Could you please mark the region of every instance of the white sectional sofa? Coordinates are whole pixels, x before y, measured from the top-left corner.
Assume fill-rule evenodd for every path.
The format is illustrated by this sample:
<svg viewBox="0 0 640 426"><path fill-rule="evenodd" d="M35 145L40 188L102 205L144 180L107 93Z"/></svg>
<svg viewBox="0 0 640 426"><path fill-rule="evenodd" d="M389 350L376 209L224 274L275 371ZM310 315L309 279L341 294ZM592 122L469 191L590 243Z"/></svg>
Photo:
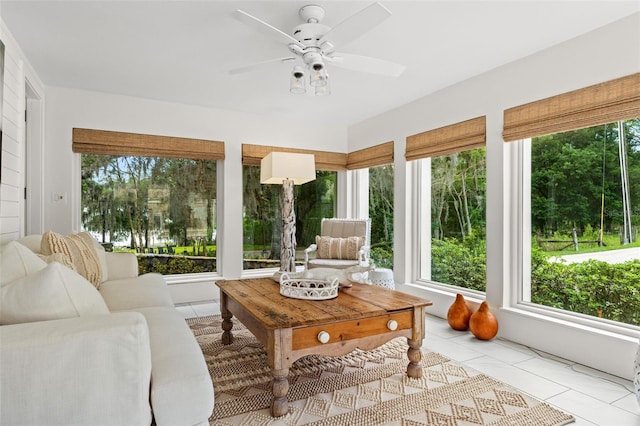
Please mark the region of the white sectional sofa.
<svg viewBox="0 0 640 426"><path fill-rule="evenodd" d="M4 426L17 425L168 425L172 426L206 424L213 410L214 398L212 381L201 350L183 318L175 309L164 279L160 274L138 275L136 255L125 253L107 253L95 242L95 248L102 270L99 285L93 284L69 267L58 262L60 254L45 256L41 254L42 238L38 235L11 242L1 248L0 295L0 424Z"/></svg>

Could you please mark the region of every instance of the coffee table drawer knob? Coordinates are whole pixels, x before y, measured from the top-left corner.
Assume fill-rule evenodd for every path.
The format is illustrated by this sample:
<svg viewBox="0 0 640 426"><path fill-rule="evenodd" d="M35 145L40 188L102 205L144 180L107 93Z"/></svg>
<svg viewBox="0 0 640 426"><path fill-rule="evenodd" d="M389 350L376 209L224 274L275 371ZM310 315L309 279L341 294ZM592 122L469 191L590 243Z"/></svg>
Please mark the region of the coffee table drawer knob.
<svg viewBox="0 0 640 426"><path fill-rule="evenodd" d="M397 321L393 320L389 320L387 323L387 328L392 331L394 331L398 328L398 324Z"/></svg>
<svg viewBox="0 0 640 426"><path fill-rule="evenodd" d="M322 331L318 333L317 337L318 341L324 344L330 341L330 335L329 333L325 331Z"/></svg>

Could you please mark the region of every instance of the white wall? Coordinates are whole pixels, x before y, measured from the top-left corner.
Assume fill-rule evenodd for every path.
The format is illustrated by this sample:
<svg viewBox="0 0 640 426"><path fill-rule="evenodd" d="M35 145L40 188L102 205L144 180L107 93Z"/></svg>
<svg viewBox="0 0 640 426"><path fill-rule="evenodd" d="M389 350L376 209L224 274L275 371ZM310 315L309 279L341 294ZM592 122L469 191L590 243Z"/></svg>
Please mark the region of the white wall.
<svg viewBox="0 0 640 426"><path fill-rule="evenodd" d="M0 20L0 38L5 46L4 69L4 84L2 94L2 127L3 132L0 195L0 244L17 238L23 235L25 226L23 189L25 185L25 124L24 117L26 80L30 83L34 96L42 96L44 92L44 87L34 72L14 39L5 26L4 22Z"/></svg>
<svg viewBox="0 0 640 426"><path fill-rule="evenodd" d="M512 194L510 170L515 144L505 144L502 138L503 111L507 108L599 83L640 71L640 14L636 14L597 30L442 90L412 103L350 127L348 132L349 150L356 150L372 144L392 140L396 142L395 216L394 251L396 279L409 284L415 282L416 248L415 209L411 181L412 166L404 161L405 138L414 134L483 115L487 115L487 299L492 307L506 307L497 311L501 324L499 336L528 345L625 377L630 377L638 333L631 331L621 333L597 332L588 327L550 321L544 317L506 308L511 300L510 285L517 277L516 243L514 229L516 214ZM425 296L435 301L430 313L445 316L454 296L405 284L404 289Z"/></svg>
<svg viewBox="0 0 640 426"><path fill-rule="evenodd" d="M330 126L279 119L269 116L250 115L234 112L93 92L53 87L48 87L46 108L44 168L47 178L44 185L45 203L44 228L63 233L77 232L80 226L80 155L72 152L72 129L75 127L213 140L225 142L225 159L220 176L222 180L220 214L219 222L222 226L218 235L222 250L218 264L219 272L227 278L239 277L242 269L242 190L241 147L243 143L315 149L319 147L327 151L346 152L346 128L341 126ZM53 194L64 194L65 200L53 201Z"/></svg>

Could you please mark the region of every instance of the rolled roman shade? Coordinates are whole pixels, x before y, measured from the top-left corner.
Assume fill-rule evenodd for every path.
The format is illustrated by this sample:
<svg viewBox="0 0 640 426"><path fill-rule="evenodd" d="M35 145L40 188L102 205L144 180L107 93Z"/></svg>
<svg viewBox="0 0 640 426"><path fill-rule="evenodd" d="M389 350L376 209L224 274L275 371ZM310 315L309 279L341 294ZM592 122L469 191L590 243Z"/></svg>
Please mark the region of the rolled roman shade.
<svg viewBox="0 0 640 426"><path fill-rule="evenodd" d="M205 160L223 160L225 156L225 149L224 142L187 138L130 133L114 131L98 130L79 128L73 128L72 143L72 150L76 153L113 155L128 155L151 156Z"/></svg>
<svg viewBox="0 0 640 426"><path fill-rule="evenodd" d="M347 160L347 154L323 151L310 150L258 145L242 144L242 165L260 166L261 159L272 152L285 152L298 153L313 154L315 159L315 164L316 170L337 171L342 171L346 170Z"/></svg>
<svg viewBox="0 0 640 426"><path fill-rule="evenodd" d="M527 138L573 130L624 120L640 116L640 72L628 76L536 101L504 110L504 121L503 138L506 142Z"/></svg>
<svg viewBox="0 0 640 426"><path fill-rule="evenodd" d="M486 142L486 117L482 116L476 118L438 128L407 137L406 146L405 157L407 161L450 154L456 152L485 146Z"/></svg>
<svg viewBox="0 0 640 426"><path fill-rule="evenodd" d="M352 152L347 154L347 162L346 169L351 170L373 167L388 164L392 164L394 160L394 145L393 141L381 144L375 146Z"/></svg>

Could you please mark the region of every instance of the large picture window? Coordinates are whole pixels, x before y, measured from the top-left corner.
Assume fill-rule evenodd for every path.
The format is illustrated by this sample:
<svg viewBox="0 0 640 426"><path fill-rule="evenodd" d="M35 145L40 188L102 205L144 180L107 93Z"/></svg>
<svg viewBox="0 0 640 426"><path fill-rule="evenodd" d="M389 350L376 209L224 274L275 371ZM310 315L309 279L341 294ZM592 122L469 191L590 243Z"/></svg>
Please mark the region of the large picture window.
<svg viewBox="0 0 640 426"><path fill-rule="evenodd" d="M524 170L530 169L530 175L525 178L525 213L530 219L530 231L525 236L525 243L532 248L524 261L526 274L524 278L523 301L634 325L640 325L640 244L638 232L640 225L640 118L628 120L536 137L525 143Z"/></svg>
<svg viewBox="0 0 640 426"><path fill-rule="evenodd" d="M106 245L116 251L129 251L138 254L139 272L158 272L164 274L215 272L217 251L216 240L216 161L121 155L82 154L81 164L82 184L82 226Z"/></svg>
<svg viewBox="0 0 640 426"><path fill-rule="evenodd" d="M80 128L74 128L72 150L81 155L81 219L83 229L91 232L110 249L135 252L138 257L139 273L156 272L168 275L217 271L216 219L217 189L217 160L224 160L224 142L198 139Z"/></svg>
<svg viewBox="0 0 640 426"><path fill-rule="evenodd" d="M598 84L510 108L504 111L503 139L508 142L519 140L519 167L522 184L520 213L522 236L522 283L519 301L557 309L576 314L584 320L597 317L625 324L640 325L640 257L637 253L638 204L640 200L640 72Z"/></svg>

